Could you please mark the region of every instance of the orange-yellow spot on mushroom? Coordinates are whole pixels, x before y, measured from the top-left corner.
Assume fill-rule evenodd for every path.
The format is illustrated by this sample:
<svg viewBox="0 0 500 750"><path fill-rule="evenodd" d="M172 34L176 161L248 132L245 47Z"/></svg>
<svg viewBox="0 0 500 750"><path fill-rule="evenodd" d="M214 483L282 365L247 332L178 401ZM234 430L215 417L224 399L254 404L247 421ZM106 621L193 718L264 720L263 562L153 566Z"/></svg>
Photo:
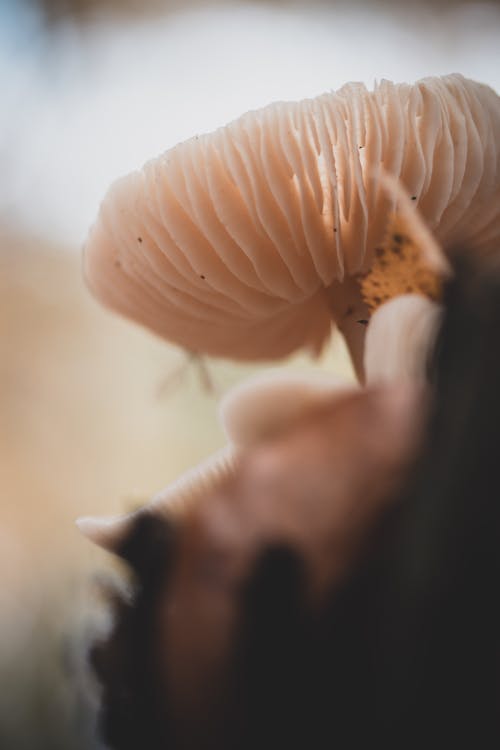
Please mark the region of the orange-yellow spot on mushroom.
<svg viewBox="0 0 500 750"><path fill-rule="evenodd" d="M438 302L442 296L442 280L435 270L430 268L426 260L425 250L415 235L410 224L405 217L395 213L390 218L384 239L376 249L373 262L369 272L362 277L360 283L362 296L372 313L384 303L400 295L407 294L419 294Z"/></svg>

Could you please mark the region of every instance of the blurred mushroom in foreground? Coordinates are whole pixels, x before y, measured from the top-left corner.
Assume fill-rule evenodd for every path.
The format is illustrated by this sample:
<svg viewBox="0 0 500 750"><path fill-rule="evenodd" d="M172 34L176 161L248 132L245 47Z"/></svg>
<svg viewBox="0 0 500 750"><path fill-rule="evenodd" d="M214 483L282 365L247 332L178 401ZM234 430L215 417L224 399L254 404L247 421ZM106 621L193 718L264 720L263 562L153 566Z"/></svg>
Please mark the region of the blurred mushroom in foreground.
<svg viewBox="0 0 500 750"><path fill-rule="evenodd" d="M445 289L443 318L427 393L414 384L371 387L347 393L315 409L250 449L236 476L180 516L140 514L116 550L133 568L135 583L133 598L117 604L115 625L108 640L96 645L92 659L102 685L101 730L111 748L255 749L383 746L391 749L460 746L496 747L500 738L498 715L500 626L497 586L500 574L498 448L500 439L499 354L494 342L500 321L500 273L498 264L483 268L459 262L456 276Z"/></svg>
<svg viewBox="0 0 500 750"><path fill-rule="evenodd" d="M114 692L111 682L131 679L118 675L147 643L156 649L154 660L142 662L150 690L154 688L156 698L143 709L149 713L153 737L161 737L165 727L166 695L173 735L182 747L212 747L210 737L228 720L223 706L232 690L228 681L235 642L241 623L241 597L252 571L265 551L272 548L290 549L304 564L305 597L310 607L320 609L331 590L340 584L362 549L383 511L394 501L416 453L425 413L425 394L418 386L406 385L366 389L341 388L339 393L313 397L308 409L283 419L286 429L277 428L241 452L240 461L232 473L178 514L165 505L153 504L129 520L128 529L114 540L114 551L129 563L154 600L153 607L142 611L144 630L135 645L128 640L115 665L117 674L107 673L108 648L96 649L94 662L106 688ZM128 715L127 703L105 704L102 720L106 740L115 748L132 747L144 734L144 716ZM145 690L139 675L135 683L121 686L127 695ZM251 392L240 396L241 400L252 399ZM247 433L240 421L239 434Z"/></svg>
<svg viewBox="0 0 500 750"><path fill-rule="evenodd" d="M317 374L305 376L296 374L264 373L241 384L226 395L221 404L220 413L222 423L228 438L227 446L187 472L154 496L151 501L138 511L128 515L108 518L86 517L78 519L77 524L81 532L99 546L115 552L139 515L151 513L169 518L188 513L207 497L221 491L225 492L225 487L234 482L249 451L262 443L282 435L300 421L324 408L328 409L339 400L357 391L356 387L336 381L330 377Z"/></svg>
<svg viewBox="0 0 500 750"><path fill-rule="evenodd" d="M359 276L370 271L394 204L380 177L386 173L400 183L447 254L459 245L475 253L496 252L500 231L500 99L490 88L457 75L424 79L413 86L382 81L371 93L361 84L347 84L340 91L297 103L277 103L248 114L209 135L198 136L175 147L114 184L104 200L85 249L85 273L91 289L108 306L151 328L156 333L193 351L237 359L278 359L303 346L318 353L329 336L333 321L344 335L360 377L363 373L363 343L369 310L360 290Z"/></svg>

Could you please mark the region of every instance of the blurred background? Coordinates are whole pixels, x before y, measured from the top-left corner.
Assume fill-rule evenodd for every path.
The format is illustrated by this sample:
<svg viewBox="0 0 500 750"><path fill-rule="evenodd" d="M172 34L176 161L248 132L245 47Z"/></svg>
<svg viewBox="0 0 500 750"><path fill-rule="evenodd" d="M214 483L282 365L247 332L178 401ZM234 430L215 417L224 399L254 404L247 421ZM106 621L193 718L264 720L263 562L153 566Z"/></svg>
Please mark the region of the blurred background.
<svg viewBox="0 0 500 750"><path fill-rule="evenodd" d="M324 2L283 0L250 2L165 0L0 0L0 571L0 748L98 748L92 736L92 706L83 664L83 644L96 626L91 582L97 571L112 572L111 562L78 536L73 522L77 515L120 512L134 507L224 442L217 417L217 396L255 369L224 362L192 362L184 353L98 307L85 288L80 271L80 250L107 186L116 177L191 135L216 128L246 111L276 100L313 96L356 79L371 86L376 78L412 81L424 76L460 72L500 90L500 4L489 2ZM353 377L342 344L335 339L320 363L297 357L286 364L298 368L321 367L347 378Z"/></svg>

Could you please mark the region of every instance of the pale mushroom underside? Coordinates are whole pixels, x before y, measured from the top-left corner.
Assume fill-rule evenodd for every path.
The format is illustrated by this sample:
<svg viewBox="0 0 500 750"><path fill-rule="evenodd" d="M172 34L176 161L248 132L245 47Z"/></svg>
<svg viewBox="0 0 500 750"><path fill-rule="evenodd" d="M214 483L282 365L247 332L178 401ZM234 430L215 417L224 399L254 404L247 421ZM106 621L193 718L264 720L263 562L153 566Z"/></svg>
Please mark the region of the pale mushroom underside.
<svg viewBox="0 0 500 750"><path fill-rule="evenodd" d="M380 82L371 93L361 84L348 84L338 91L296 103L276 103L245 115L217 131L183 142L114 184L106 196L85 248L85 273L93 292L108 306L149 327L158 334L190 350L237 359L276 359L304 346L318 353L329 335L332 322L331 285L368 270L395 200L382 185L381 174L393 175L411 197L444 250L459 246L480 252L494 250L500 234L500 98L489 88L456 75L422 80L414 85Z"/></svg>

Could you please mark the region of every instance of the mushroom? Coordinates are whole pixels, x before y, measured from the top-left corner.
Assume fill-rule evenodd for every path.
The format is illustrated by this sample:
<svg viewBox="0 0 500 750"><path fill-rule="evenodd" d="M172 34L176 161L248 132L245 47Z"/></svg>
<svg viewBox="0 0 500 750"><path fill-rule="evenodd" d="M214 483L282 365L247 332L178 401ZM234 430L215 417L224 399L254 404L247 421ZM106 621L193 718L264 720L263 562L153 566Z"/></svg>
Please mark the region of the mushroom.
<svg viewBox="0 0 500 750"><path fill-rule="evenodd" d="M212 355L251 360L277 359L303 347L318 354L328 339L333 322L345 336L358 376L363 379L363 345L369 310L360 291L360 276L370 271L396 200L383 185L384 173L401 184L444 250L450 254L456 245L485 253L497 250L500 233L500 98L488 87L455 74L439 78L426 78L412 85L381 81L371 93L360 83L347 84L338 91L296 103L275 103L251 113L208 135L197 136L174 147L136 171L112 184L86 243L84 266L88 284L102 302L189 350Z"/></svg>
<svg viewBox="0 0 500 750"><path fill-rule="evenodd" d="M247 706L246 669L239 656L246 652L245 629L263 633L251 615L263 608L263 630L280 643L289 626L294 627L295 615L285 616L277 629L272 602L288 601L289 580L261 563L277 554L295 560L294 570L300 571L300 607L300 624L315 620L332 591L347 580L388 507L395 502L413 457L418 432L415 428L415 409L423 413L416 386L341 389L341 398L320 385L313 396L310 382L286 384L278 390L276 380L266 387L262 381L239 389L225 404L230 418L228 429L241 444L251 441L236 470L211 487L205 486L201 499L179 517L171 513L171 504L155 505L126 521L126 531L119 523L114 544L109 546L110 525L105 525L109 548L123 558L134 575L133 592L115 603L110 634L92 648L92 662L101 687L100 730L107 743L124 738L124 746L142 746L144 737L156 740L143 746L170 747L172 739L186 749L205 746L200 737L209 737L209 746L220 746L217 726L228 727L231 739L235 711L225 696L236 696L236 703ZM293 394L311 394L310 409L304 401L299 409L288 396L272 418L273 431L265 430L265 410L260 425L251 412L252 401L258 407L269 404L272 394ZM249 597L253 583L265 574L267 596ZM225 747L241 747L239 729L233 740L221 743ZM245 415L253 416L247 425Z"/></svg>
<svg viewBox="0 0 500 750"><path fill-rule="evenodd" d="M238 557L271 539L288 540L307 552L315 568L322 568L326 558L332 557L336 567L338 557L349 556L356 539L395 496L394 492L403 481L419 444L426 411L426 393L413 382L365 387L326 384L295 376L292 380L259 377L234 390L223 405L222 417L226 430L234 436L227 449L185 475L154 497L150 503L136 513L108 519L84 518L77 522L82 532L94 543L120 556L124 543L141 515L147 514L179 524L181 529L203 527L203 533L226 541ZM271 398L282 402L266 417Z"/></svg>
<svg viewBox="0 0 500 750"><path fill-rule="evenodd" d="M279 437L294 425L319 410L330 408L355 392L358 388L350 384L344 384L318 374L310 375L267 373L251 378L230 391L221 402L220 418L228 439L228 445L191 469L158 493L142 508L135 512L120 516L104 517L81 517L76 522L80 531L95 544L112 552L119 553L120 544L140 514L147 513L174 518L183 515L205 498L215 495L228 485L240 471L242 458L257 447Z"/></svg>

